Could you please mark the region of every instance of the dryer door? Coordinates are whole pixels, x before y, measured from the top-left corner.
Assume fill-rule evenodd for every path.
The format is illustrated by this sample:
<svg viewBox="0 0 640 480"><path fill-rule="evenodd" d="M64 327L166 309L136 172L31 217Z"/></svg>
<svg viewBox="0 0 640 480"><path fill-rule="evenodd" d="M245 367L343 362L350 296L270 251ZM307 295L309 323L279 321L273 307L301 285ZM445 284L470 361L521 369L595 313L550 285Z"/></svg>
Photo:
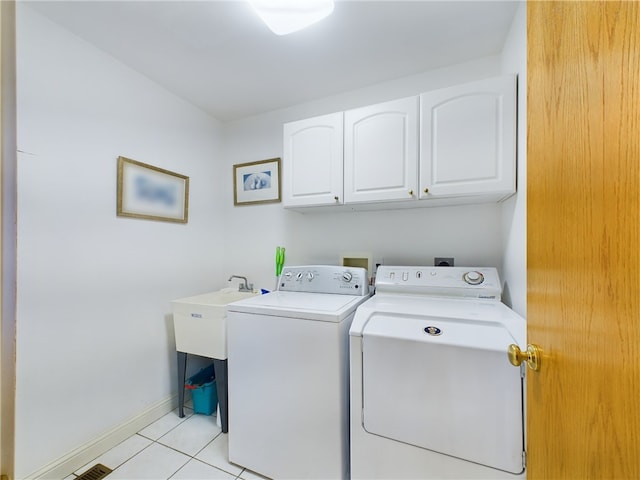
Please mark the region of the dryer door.
<svg viewBox="0 0 640 480"><path fill-rule="evenodd" d="M508 345L516 341L500 323L480 323L471 321L450 319L444 320L422 316L398 315L390 316L382 313L372 315L363 332L363 427L370 433L513 473L523 472L523 400L520 370L510 365L506 355Z"/></svg>

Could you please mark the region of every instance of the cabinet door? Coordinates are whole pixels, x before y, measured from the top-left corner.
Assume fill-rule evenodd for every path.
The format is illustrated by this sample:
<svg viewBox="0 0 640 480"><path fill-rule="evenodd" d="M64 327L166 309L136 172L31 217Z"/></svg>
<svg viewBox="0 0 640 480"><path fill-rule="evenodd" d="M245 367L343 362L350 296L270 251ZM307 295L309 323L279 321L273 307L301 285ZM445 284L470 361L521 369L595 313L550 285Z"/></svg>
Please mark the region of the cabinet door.
<svg viewBox="0 0 640 480"><path fill-rule="evenodd" d="M343 113L336 113L284 124L283 131L284 136L283 167L283 206L333 205L342 203L343 175Z"/></svg>
<svg viewBox="0 0 640 480"><path fill-rule="evenodd" d="M420 142L420 198L425 199L443 196L488 195L498 199L515 192L516 75L507 75L425 93L420 96L421 137Z"/></svg>
<svg viewBox="0 0 640 480"><path fill-rule="evenodd" d="M417 176L418 100L417 96L351 110L345 113L345 154L344 187L345 202L372 202L402 200L411 200L416 198Z"/></svg>

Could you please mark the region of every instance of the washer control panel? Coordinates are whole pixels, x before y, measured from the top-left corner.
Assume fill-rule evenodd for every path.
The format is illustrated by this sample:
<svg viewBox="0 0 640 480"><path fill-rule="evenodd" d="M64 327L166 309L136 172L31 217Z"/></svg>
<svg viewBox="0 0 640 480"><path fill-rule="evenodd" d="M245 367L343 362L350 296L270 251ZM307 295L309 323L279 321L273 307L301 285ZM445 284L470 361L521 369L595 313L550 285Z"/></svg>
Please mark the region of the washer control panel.
<svg viewBox="0 0 640 480"><path fill-rule="evenodd" d="M369 294L367 270L363 268L326 265L311 265L309 266L299 266L283 267L278 286L279 291L356 295L365 296Z"/></svg>
<svg viewBox="0 0 640 480"><path fill-rule="evenodd" d="M470 267L392 266L380 265L376 273L376 293L384 293L388 292L440 296L466 297L493 300L500 300L502 291L500 280L496 269L492 267Z"/></svg>

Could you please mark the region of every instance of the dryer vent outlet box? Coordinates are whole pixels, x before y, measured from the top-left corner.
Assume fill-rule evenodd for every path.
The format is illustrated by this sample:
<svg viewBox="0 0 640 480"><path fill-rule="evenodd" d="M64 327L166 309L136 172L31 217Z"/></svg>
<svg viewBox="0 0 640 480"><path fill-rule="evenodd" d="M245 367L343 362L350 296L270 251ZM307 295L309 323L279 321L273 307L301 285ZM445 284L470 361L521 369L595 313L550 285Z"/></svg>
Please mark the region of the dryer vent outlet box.
<svg viewBox="0 0 640 480"><path fill-rule="evenodd" d="M434 266L448 266L453 267L454 265L454 257L434 257Z"/></svg>
<svg viewBox="0 0 640 480"><path fill-rule="evenodd" d="M367 253L350 253L346 254L341 254L341 262L342 266L351 267L358 267L366 269L368 274L371 275L373 266L372 263L372 255Z"/></svg>

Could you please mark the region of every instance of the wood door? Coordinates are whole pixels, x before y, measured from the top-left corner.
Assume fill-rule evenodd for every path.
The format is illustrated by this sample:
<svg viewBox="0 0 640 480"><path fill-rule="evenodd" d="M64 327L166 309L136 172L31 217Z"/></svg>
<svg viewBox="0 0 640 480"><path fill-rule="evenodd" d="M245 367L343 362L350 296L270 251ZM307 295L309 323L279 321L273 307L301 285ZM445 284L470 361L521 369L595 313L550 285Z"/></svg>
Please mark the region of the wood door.
<svg viewBox="0 0 640 480"><path fill-rule="evenodd" d="M540 372L527 374L528 479L640 479L640 261L640 2L609 2L528 2L528 342L539 344L544 350Z"/></svg>
<svg viewBox="0 0 640 480"><path fill-rule="evenodd" d="M0 452L0 480L6 480L13 477L14 466L15 396L15 337L16 333L15 316L16 276L16 184L16 94L15 31L15 1L1 1L0 6L0 171L0 221L1 229L0 252L0 270L2 274L0 282Z"/></svg>

